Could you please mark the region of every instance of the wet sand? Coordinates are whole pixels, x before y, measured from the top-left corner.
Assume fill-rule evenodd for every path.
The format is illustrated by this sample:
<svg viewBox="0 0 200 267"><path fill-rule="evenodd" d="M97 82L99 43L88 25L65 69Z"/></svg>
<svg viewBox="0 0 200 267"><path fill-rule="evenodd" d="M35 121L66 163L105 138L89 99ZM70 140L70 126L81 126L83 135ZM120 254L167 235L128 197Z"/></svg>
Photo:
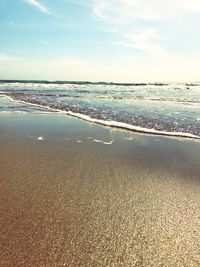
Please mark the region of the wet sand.
<svg viewBox="0 0 200 267"><path fill-rule="evenodd" d="M165 267L200 266L200 143L190 140L178 140L165 137L140 135L123 131L113 130L79 120L58 115L6 115L0 117L0 261L0 267L20 266L47 267L62 266L112 266Z"/></svg>

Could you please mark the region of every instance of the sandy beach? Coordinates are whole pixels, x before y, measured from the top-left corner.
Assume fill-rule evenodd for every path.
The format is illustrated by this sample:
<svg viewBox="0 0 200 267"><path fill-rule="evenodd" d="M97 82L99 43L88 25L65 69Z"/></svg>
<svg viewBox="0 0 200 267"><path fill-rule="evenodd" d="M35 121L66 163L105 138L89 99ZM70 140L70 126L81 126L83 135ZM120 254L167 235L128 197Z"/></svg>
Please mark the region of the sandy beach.
<svg viewBox="0 0 200 267"><path fill-rule="evenodd" d="M25 267L98 266L171 267L200 267L200 142L187 139L176 139L158 136L143 135L104 127L61 115L1 115L0 121L0 267Z"/></svg>

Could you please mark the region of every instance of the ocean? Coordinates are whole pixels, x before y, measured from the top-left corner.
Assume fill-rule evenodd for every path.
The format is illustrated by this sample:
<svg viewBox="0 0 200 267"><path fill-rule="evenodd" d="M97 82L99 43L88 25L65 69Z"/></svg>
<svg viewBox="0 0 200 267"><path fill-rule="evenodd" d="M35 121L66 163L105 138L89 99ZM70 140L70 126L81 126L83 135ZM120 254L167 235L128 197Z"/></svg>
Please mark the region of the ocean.
<svg viewBox="0 0 200 267"><path fill-rule="evenodd" d="M112 127L118 127L133 131L173 136L179 136L200 139L200 83L115 83L97 82L95 83L89 82L69 81L71 82L59 81L52 82L48 81L5 81L0 81L0 114L5 114L16 113L20 114L29 113L43 113L56 112L81 118L93 122Z"/></svg>

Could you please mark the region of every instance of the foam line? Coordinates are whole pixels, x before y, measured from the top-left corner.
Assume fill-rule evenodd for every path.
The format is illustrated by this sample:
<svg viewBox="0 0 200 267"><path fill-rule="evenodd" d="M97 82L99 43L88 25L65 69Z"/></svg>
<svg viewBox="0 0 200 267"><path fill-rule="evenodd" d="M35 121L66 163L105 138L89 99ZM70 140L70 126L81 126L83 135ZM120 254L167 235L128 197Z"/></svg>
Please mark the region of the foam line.
<svg viewBox="0 0 200 267"><path fill-rule="evenodd" d="M87 115L76 113L70 111L66 111L66 114L72 116L79 118L84 120L102 125L107 126L133 131L138 132L150 134L160 135L176 137L183 137L187 138L200 139L200 136L197 136L193 134L188 133L176 132L171 132L159 131L154 129L150 129L132 125L126 123L114 121L106 121L92 118Z"/></svg>
<svg viewBox="0 0 200 267"><path fill-rule="evenodd" d="M102 143L103 141L102 140L94 139L93 141L98 143Z"/></svg>
<svg viewBox="0 0 200 267"><path fill-rule="evenodd" d="M46 138L43 136L41 136L36 139L39 141L44 141Z"/></svg>
<svg viewBox="0 0 200 267"><path fill-rule="evenodd" d="M102 142L103 144L108 145L110 145L115 141L113 140L109 142Z"/></svg>
<svg viewBox="0 0 200 267"><path fill-rule="evenodd" d="M22 114L26 114L29 112L21 111L0 111L0 114L4 115L9 114L17 114L18 115Z"/></svg>
<svg viewBox="0 0 200 267"><path fill-rule="evenodd" d="M64 114L81 119L94 123L96 123L105 126L113 127L126 130L130 130L136 132L144 133L148 134L159 135L175 137L186 138L199 139L200 141L200 136L195 135L190 133L178 132L173 132L157 131L159 130L145 128L121 122L113 121L106 121L99 119L95 119L83 114L79 113L75 113L71 111L66 111L60 110L47 106L43 106L39 104L35 104L19 100L16 101L16 102L28 104L33 106L45 108L52 111L59 112L60 114ZM9 96L6 96L10 99L12 99L11 101L15 101Z"/></svg>
<svg viewBox="0 0 200 267"><path fill-rule="evenodd" d="M123 138L126 140L133 140L133 137L126 137L128 138Z"/></svg>

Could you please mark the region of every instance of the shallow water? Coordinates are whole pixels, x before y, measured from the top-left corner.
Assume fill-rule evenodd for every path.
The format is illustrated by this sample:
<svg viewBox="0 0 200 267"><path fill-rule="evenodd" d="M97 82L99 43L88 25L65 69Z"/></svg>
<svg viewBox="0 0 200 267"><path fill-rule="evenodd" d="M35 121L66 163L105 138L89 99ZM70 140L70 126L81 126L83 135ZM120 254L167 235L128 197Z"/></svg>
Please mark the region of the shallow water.
<svg viewBox="0 0 200 267"><path fill-rule="evenodd" d="M40 112L51 111L63 111L82 118L103 124L120 127L132 130L152 132L159 134L181 135L191 137L200 137L200 84L182 84L178 83L168 84L112 84L108 83L54 82L27 82L22 81L18 82L0 82L0 94L8 96L15 100L25 102L23 105L18 103L15 107L7 105L0 104L0 112ZM26 104L34 104L37 106L31 106Z"/></svg>

